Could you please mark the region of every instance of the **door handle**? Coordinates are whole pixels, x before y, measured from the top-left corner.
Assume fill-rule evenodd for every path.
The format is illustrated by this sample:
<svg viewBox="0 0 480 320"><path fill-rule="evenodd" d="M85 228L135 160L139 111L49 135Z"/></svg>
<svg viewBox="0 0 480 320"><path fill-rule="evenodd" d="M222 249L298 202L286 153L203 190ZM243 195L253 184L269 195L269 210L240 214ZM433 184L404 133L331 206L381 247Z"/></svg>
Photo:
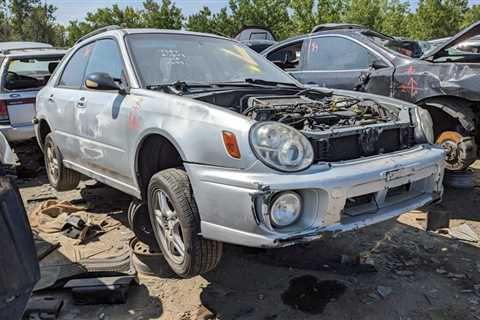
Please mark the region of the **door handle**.
<svg viewBox="0 0 480 320"><path fill-rule="evenodd" d="M85 108L86 103L86 99L85 97L81 97L77 103L77 107L83 108L84 106Z"/></svg>
<svg viewBox="0 0 480 320"><path fill-rule="evenodd" d="M50 102L54 102L54 95L52 94L48 97L48 101Z"/></svg>

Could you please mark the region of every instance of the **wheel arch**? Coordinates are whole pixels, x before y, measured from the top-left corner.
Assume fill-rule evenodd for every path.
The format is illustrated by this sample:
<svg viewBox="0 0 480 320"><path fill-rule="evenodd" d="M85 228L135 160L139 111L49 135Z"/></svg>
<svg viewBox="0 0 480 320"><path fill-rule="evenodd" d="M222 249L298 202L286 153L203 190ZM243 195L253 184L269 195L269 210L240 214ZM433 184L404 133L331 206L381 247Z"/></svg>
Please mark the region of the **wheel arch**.
<svg viewBox="0 0 480 320"><path fill-rule="evenodd" d="M431 114L435 124L439 125L439 130L444 131L448 129L453 129L452 127L453 123L446 123L446 121L455 120L455 126L461 126L466 133L475 133L478 123L478 116L474 109L474 102L464 98L455 96L433 96L417 101L417 105L425 107Z"/></svg>
<svg viewBox="0 0 480 320"><path fill-rule="evenodd" d="M52 132L51 126L50 125L46 119L39 119L38 127L37 140L42 151L44 151L44 149L45 139L48 134Z"/></svg>
<svg viewBox="0 0 480 320"><path fill-rule="evenodd" d="M185 156L174 140L166 134L159 132L149 132L142 137L137 144L134 161L134 169L136 182L140 191L140 195L142 199L146 198L148 184L151 177L157 172L165 169L178 167L182 166L185 160Z"/></svg>

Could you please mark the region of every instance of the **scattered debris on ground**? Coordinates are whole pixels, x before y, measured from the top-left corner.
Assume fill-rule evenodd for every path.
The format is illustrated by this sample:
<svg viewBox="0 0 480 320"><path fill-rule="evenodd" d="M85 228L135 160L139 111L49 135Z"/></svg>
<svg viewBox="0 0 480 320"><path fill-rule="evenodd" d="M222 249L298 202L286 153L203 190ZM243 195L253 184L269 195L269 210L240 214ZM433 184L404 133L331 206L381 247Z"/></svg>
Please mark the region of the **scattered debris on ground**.
<svg viewBox="0 0 480 320"><path fill-rule="evenodd" d="M37 246L37 254L43 251L41 263L42 278L36 288L35 297L50 295L64 302L57 319L149 320L154 319L319 319L391 319L480 320L480 243L477 239L480 232L480 187L469 190L447 189L444 202L432 208L413 211L394 220L304 245L272 250L254 249L226 245L223 260L216 270L205 275L188 279L180 279L167 269L158 250L135 240L129 228L128 214L131 198L115 190L90 180L82 181L81 186L73 191L58 193L50 189L44 176L19 181L21 192L38 240L48 243ZM93 270L104 270L99 278L130 277L137 279L128 285L127 294L121 304L81 305L82 297L88 302L102 289L90 288L73 297L70 279L81 277L98 280L99 275L91 275ZM83 242L65 236L63 232L68 216L76 216L87 224L99 225L107 217L109 230ZM451 220L435 231L426 232L428 221L427 212L431 215L442 211ZM137 274L133 265L142 270L139 261L133 262L130 258L131 246L145 269ZM53 198L39 201L27 201L43 194ZM476 185L480 185L480 171L474 167ZM79 220L69 224L81 228ZM42 221L42 227L38 228L38 221ZM161 271L147 272L155 268Z"/></svg>

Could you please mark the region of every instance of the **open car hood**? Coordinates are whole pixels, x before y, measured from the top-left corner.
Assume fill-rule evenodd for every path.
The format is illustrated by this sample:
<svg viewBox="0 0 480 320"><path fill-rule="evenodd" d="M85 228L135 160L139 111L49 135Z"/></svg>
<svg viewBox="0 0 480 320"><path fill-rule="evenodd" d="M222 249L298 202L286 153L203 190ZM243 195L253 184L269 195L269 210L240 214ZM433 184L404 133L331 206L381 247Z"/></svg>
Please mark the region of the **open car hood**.
<svg viewBox="0 0 480 320"><path fill-rule="evenodd" d="M468 39L472 37L480 34L480 21L475 23L463 30L458 33L454 36L448 39L442 44L435 48L426 52L420 59L430 61L432 61L441 57L448 55L447 50Z"/></svg>

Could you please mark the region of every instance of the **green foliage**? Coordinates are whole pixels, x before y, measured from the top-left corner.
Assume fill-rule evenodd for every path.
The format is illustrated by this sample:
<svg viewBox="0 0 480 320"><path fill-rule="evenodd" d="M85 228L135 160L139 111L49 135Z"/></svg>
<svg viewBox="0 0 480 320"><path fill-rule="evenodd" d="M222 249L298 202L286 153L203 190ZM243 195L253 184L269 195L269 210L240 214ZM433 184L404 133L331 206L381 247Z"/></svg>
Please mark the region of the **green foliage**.
<svg viewBox="0 0 480 320"><path fill-rule="evenodd" d="M290 7L292 11L291 17L292 25L293 25L292 32L293 34L310 32L316 25L327 23L340 22L344 21L345 10L348 4L346 0L291 0L290 3Z"/></svg>
<svg viewBox="0 0 480 320"><path fill-rule="evenodd" d="M468 0L420 0L415 15L410 16L410 23L409 30L410 36L420 39L428 39L445 37L450 36L458 32L462 27L464 20L464 16L468 8Z"/></svg>
<svg viewBox="0 0 480 320"><path fill-rule="evenodd" d="M141 13L141 26L149 28L172 29L181 29L183 20L183 16L180 9L173 4L170 0L163 0L160 6L158 2L151 0L147 0L143 3L144 9Z"/></svg>
<svg viewBox="0 0 480 320"><path fill-rule="evenodd" d="M468 9L465 14L464 17L461 27L461 28L465 28L478 21L480 21L480 5L474 5Z"/></svg>

